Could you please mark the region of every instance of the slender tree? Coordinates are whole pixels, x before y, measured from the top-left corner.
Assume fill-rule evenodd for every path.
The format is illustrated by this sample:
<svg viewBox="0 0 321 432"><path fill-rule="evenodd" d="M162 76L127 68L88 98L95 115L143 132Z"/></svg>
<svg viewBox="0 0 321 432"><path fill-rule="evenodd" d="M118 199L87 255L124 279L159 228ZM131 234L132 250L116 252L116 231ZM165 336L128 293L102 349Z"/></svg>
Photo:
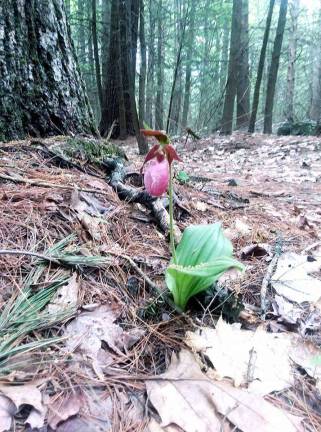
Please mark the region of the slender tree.
<svg viewBox="0 0 321 432"><path fill-rule="evenodd" d="M269 4L269 8L266 22L264 34L260 56L257 75L256 81L253 98L252 109L249 125L249 132L252 133L254 132L260 95L260 91L263 74L267 48L269 37L274 6L276 0L270 0Z"/></svg>
<svg viewBox="0 0 321 432"><path fill-rule="evenodd" d="M141 63L139 81L139 116L140 124L143 128L145 117L145 97L146 75L146 50L145 31L144 0L140 0L140 16L139 31L140 47Z"/></svg>
<svg viewBox="0 0 321 432"><path fill-rule="evenodd" d="M103 96L102 86L101 79L101 74L100 65L99 52L97 34L97 4L96 0L92 0L92 38L94 55L95 65L96 82L100 107L102 106Z"/></svg>
<svg viewBox="0 0 321 432"><path fill-rule="evenodd" d="M240 46L237 60L238 66L237 89L237 112L236 125L238 129L248 128L250 116L250 90L249 67L249 7L248 0L242 0L242 9L241 14L242 14L240 30Z"/></svg>
<svg viewBox="0 0 321 432"><path fill-rule="evenodd" d="M237 84L239 45L241 30L240 30L242 18L242 0L233 0L232 22L231 27L231 36L229 57L228 74L224 104L221 128L221 134L227 135L232 133L233 125L233 121L234 105L237 88Z"/></svg>
<svg viewBox="0 0 321 432"><path fill-rule="evenodd" d="M289 5L290 25L289 45L288 50L288 63L287 76L286 99L284 114L285 118L290 122L294 122L294 102L295 80L295 66L297 54L298 25L298 21L300 10L300 0L292 0Z"/></svg>
<svg viewBox="0 0 321 432"><path fill-rule="evenodd" d="M273 48L272 57L269 74L267 88L267 92L265 108L264 119L264 133L268 134L272 133L272 128L273 110L275 91L279 67L280 56L282 47L284 33L286 21L287 10L288 4L288 0L281 0L278 23L276 33L276 35Z"/></svg>
<svg viewBox="0 0 321 432"><path fill-rule="evenodd" d="M186 128L187 124L189 109L191 93L191 82L194 45L195 18L196 0L191 0L191 7L189 16L188 37L186 59L185 82L184 101L183 106L182 123L182 127Z"/></svg>
<svg viewBox="0 0 321 432"><path fill-rule="evenodd" d="M155 23L156 25L153 3L155 3L151 0L149 0L149 9L148 7L149 15L149 31L147 49L148 47L148 62L147 66L146 87L146 96L145 115L145 119L147 123L150 127L154 127L153 106L154 108L154 91L155 85L154 81L155 77L155 62L156 58L155 45Z"/></svg>
<svg viewBox="0 0 321 432"><path fill-rule="evenodd" d="M309 114L311 119L320 123L321 119L321 29L321 7L320 5L318 24L318 29L316 37L315 42L312 47L313 56L312 79L312 94L310 110Z"/></svg>
<svg viewBox="0 0 321 432"><path fill-rule="evenodd" d="M164 67L163 44L163 28L162 5L162 0L159 0L158 6L157 17L157 87L155 107L155 127L158 129L163 129L164 105Z"/></svg>

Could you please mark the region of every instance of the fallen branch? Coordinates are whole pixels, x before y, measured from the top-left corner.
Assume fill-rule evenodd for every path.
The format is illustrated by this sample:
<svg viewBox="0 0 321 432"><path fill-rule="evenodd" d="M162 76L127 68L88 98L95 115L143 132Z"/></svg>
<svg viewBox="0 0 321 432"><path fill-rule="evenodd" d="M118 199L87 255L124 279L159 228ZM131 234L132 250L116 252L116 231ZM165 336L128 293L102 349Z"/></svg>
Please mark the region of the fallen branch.
<svg viewBox="0 0 321 432"><path fill-rule="evenodd" d="M269 265L266 273L262 282L261 289L261 312L264 316L265 315L267 308L267 304L266 299L267 289L270 282L275 269L279 258L279 254L275 254Z"/></svg>
<svg viewBox="0 0 321 432"><path fill-rule="evenodd" d="M109 192L97 189L83 188L79 188L78 186L74 185L75 186L69 185L64 185L52 183L45 182L41 180L34 180L28 179L21 177L14 177L3 174L0 174L0 179L5 179L3 180L11 181L17 183L21 183L28 184L34 186L50 188L56 188L68 190L77 190L80 192L92 193L110 196Z"/></svg>
<svg viewBox="0 0 321 432"><path fill-rule="evenodd" d="M156 220L159 227L167 234L169 231L169 215L162 202L159 198L155 198L151 196L144 190L138 190L135 188L124 184L123 182L126 175L123 163L120 159L113 159L104 160L103 165L105 167L110 178L109 183L119 196L119 198L128 202L135 202L143 204L152 211L152 213ZM178 243L181 237L181 232L175 224L174 230L175 242Z"/></svg>
<svg viewBox="0 0 321 432"><path fill-rule="evenodd" d="M35 257L43 260L46 261L52 262L56 264L60 264L59 260L56 258L41 254L24 250L11 250L1 249L0 251L0 255L22 255Z"/></svg>

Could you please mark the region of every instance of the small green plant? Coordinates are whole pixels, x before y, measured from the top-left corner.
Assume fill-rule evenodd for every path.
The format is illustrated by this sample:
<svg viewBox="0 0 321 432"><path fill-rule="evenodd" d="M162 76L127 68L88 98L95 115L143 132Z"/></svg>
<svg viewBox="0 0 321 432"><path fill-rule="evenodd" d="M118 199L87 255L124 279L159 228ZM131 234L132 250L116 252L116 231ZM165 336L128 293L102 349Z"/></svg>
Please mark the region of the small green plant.
<svg viewBox="0 0 321 432"><path fill-rule="evenodd" d="M241 264L232 257L233 249L231 243L224 235L220 223L208 225L192 225L185 229L182 239L176 249L176 262L172 260L166 271L166 283L173 296L175 304L184 311L190 298L197 294L206 290L225 272L231 268L236 268L243 271L243 265Z"/></svg>
<svg viewBox="0 0 321 432"><path fill-rule="evenodd" d="M189 175L184 171L183 170L179 171L176 175L176 179L180 182L178 183L184 184L188 183L190 179Z"/></svg>
<svg viewBox="0 0 321 432"><path fill-rule="evenodd" d="M197 294L206 290L225 272L231 268L243 270L244 266L232 257L233 251L232 244L224 235L219 223L207 225L193 225L186 228L179 244L175 249L174 236L173 197L172 164L173 160L180 160L171 144L168 137L164 131L141 130L147 136L154 136L160 143L153 147L146 157L143 166L148 163L144 176L145 187L151 195L158 196L162 195L167 189L169 196L170 230L170 241L172 256L171 262L166 271L165 278L167 286L173 296L176 307L184 312L190 298Z"/></svg>

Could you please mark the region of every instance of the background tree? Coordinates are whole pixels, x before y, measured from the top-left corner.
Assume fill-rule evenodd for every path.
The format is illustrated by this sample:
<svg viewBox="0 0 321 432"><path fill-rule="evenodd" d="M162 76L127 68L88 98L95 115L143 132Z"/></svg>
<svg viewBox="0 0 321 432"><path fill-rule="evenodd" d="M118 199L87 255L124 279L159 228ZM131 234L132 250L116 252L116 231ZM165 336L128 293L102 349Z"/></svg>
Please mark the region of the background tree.
<svg viewBox="0 0 321 432"><path fill-rule="evenodd" d="M172 135L181 134L187 125L200 134L205 135L220 129L230 80L228 72L233 0L161 0L156 2L151 0L127 0L125 5L130 5L131 14L127 40L134 40L131 50L133 79L131 89L137 103L141 126L144 121L151 127L166 127L168 113L171 104L169 127ZM280 0L239 0L237 7L242 4L240 15L236 62L236 88L229 130L247 128L251 112L249 131L262 131L274 42L276 38ZM320 56L320 2L301 0L298 7L296 34L294 39L291 15L285 27L274 94L273 111L274 128L288 117L290 95L288 83L292 82L293 116L295 120L315 119L320 118ZM97 76L97 58L93 30L92 0L65 0L70 12L68 16L80 64L80 69L86 83L88 96L98 125L101 117ZM112 79L107 71L110 60L110 42L112 38L111 6L113 1L96 0L96 32L103 93L103 99L107 98L107 85ZM129 109L130 101L126 75L123 71L116 84L114 95L120 85L124 90L119 97L124 99L125 111ZM289 60L290 46L294 40L296 45L295 62ZM123 63L128 54L123 47L123 34L121 34L120 54ZM128 122L125 115L123 138L128 134ZM186 16L186 32L182 45L181 38ZM145 51L146 55L146 80L144 76ZM288 81L290 71L295 78ZM138 3L139 13L133 12ZM134 133L133 122L129 132ZM180 45L180 61L177 62ZM175 84L173 79L177 68ZM248 103L251 95L252 106ZM119 115L119 128L122 119ZM102 104L108 106L107 100Z"/></svg>
<svg viewBox="0 0 321 432"><path fill-rule="evenodd" d="M225 97L222 121L221 130L221 134L231 134L233 127L233 119L235 98L237 90L237 84L240 49L240 41L242 21L242 0L233 0L233 7L231 29L231 36L229 58L228 74L226 88L226 93Z"/></svg>
<svg viewBox="0 0 321 432"><path fill-rule="evenodd" d="M288 66L287 75L286 98L286 103L284 113L284 117L290 122L294 122L294 103L295 81L295 64L297 59L297 55L298 21L300 10L300 0L290 0L289 6L290 24L289 44L288 49Z"/></svg>
<svg viewBox="0 0 321 432"><path fill-rule="evenodd" d="M68 29L63 1L46 2L39 0L34 0L31 8L29 0L13 0L9 2L0 2L0 140L4 140L22 138L29 134L33 136L42 136L66 134L70 132L78 133L82 132L95 133L94 121L81 77L78 68Z"/></svg>
<svg viewBox="0 0 321 432"><path fill-rule="evenodd" d="M256 119L259 102L261 84L263 75L265 61L267 48L269 37L274 5L276 0L270 0L269 5L263 40L262 45L259 62L254 92L253 99L251 115L249 125L249 132L254 132L255 128Z"/></svg>
<svg viewBox="0 0 321 432"><path fill-rule="evenodd" d="M278 23L274 44L273 48L272 57L269 74L267 88L266 102L265 106L264 125L264 133L272 133L272 124L273 108L275 91L280 59L282 45L286 21L287 9L288 4L288 0L281 0Z"/></svg>

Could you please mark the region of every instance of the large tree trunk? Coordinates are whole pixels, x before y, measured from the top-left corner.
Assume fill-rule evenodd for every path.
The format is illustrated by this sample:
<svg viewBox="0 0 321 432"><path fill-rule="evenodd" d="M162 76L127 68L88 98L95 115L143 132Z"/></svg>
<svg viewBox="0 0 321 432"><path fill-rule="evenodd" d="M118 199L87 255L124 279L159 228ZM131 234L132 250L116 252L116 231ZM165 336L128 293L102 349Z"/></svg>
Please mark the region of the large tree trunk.
<svg viewBox="0 0 321 432"><path fill-rule="evenodd" d="M231 35L229 59L228 72L228 77L226 87L226 91L223 112L221 128L221 135L227 135L232 133L233 125L233 121L234 105L237 88L238 63L239 49L239 42L242 13L242 0L233 0L232 22L231 29Z"/></svg>
<svg viewBox="0 0 321 432"><path fill-rule="evenodd" d="M287 74L286 103L284 114L286 119L291 122L295 121L294 120L294 102L295 80L295 66L297 51L297 41L298 33L297 35L299 13L300 13L300 0L292 0L289 6L289 11L290 13L291 23L289 41L289 48L288 57L289 55Z"/></svg>
<svg viewBox="0 0 321 432"><path fill-rule="evenodd" d="M264 121L264 133L271 134L272 132L273 108L275 91L278 73L280 56L283 40L284 32L286 21L287 8L288 4L288 0L281 0L279 16L275 39L273 48L272 57L267 87L267 92L265 108Z"/></svg>
<svg viewBox="0 0 321 432"><path fill-rule="evenodd" d="M249 126L249 132L252 133L254 132L260 95L260 91L263 74L266 55L267 45L268 43L274 6L276 0L270 0L268 14L265 29L262 45L259 62L256 82L254 92L253 99L251 116Z"/></svg>
<svg viewBox="0 0 321 432"><path fill-rule="evenodd" d="M67 24L63 0L44 1L40 0L11 0L7 2L0 2L0 140L7 140L21 138L29 134L33 136L43 136L81 132L94 133L95 127L88 100L85 94L85 89L78 68Z"/></svg>
<svg viewBox="0 0 321 432"><path fill-rule="evenodd" d="M238 129L248 128L250 116L250 90L249 67L249 7L248 0L242 0L242 18L240 32L240 51L238 55L238 68L237 93L237 114L236 125Z"/></svg>
<svg viewBox="0 0 321 432"><path fill-rule="evenodd" d="M103 72L108 78L105 93L103 100L102 115L100 125L100 130L103 136L107 135L114 122L118 123L113 129L113 137L124 139L128 134L136 136L139 148L141 154L145 153L148 149L146 141L140 133L138 117L135 98L135 72L137 41L133 41L133 37L137 39L137 29L138 23L137 18L132 16L139 13L137 5L137 0L127 1L113 0L111 10L111 37L109 45L109 60L107 66L107 70Z"/></svg>

